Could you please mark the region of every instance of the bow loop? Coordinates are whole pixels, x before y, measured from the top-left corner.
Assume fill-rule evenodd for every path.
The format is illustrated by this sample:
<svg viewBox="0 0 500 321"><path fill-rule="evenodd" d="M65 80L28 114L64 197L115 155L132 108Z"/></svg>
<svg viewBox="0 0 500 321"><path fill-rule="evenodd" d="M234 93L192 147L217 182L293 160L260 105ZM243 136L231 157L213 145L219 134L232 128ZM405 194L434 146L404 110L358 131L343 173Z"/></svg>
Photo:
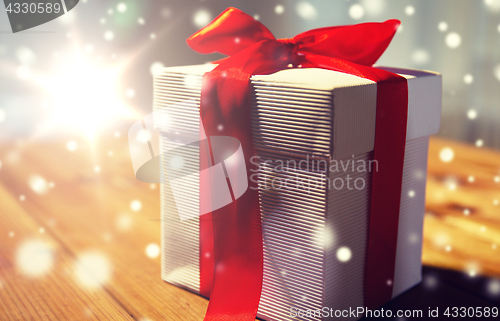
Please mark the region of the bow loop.
<svg viewBox="0 0 500 321"><path fill-rule="evenodd" d="M297 46L299 51L313 53L319 55L340 59L367 66L373 65L383 53L391 41L401 22L397 20L393 19L380 23L365 23L353 25L321 28L312 30L299 34L293 38Z"/></svg>
<svg viewBox="0 0 500 321"><path fill-rule="evenodd" d="M205 27L201 29L187 39L188 45L195 51L206 54L217 52L231 56L263 40L275 40L273 34L261 23L252 17L238 9L234 8L228 8L217 17L209 24Z"/></svg>

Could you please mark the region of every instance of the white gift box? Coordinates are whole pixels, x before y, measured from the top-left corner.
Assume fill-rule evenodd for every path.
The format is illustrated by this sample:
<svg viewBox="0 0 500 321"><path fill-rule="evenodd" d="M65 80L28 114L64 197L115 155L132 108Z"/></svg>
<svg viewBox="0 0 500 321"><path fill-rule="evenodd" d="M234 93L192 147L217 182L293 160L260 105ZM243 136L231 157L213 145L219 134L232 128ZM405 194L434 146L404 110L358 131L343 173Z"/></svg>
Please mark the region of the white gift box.
<svg viewBox="0 0 500 321"><path fill-rule="evenodd" d="M264 277L258 316L266 320L292 320L297 311L317 310L326 307L336 310L363 307L365 262L371 191L371 172L359 170L359 164L373 165L377 85L373 81L334 71L321 69L288 69L269 75L255 75L251 77L251 120L256 157L252 163L261 188L259 192L264 246ZM421 254L429 135L438 133L441 111L441 75L432 72L378 67L404 76L408 81L408 120L393 291L393 298L421 281ZM162 279L196 293L200 291L200 257L199 218L180 221L178 209L199 215L199 176L195 171L189 179L176 182L175 188L163 183L161 189L162 249ZM200 120L199 107L202 75L216 65L202 65L166 68L154 80L154 111L167 115L154 124L160 131L160 152L165 153L184 144L181 140L173 140L172 135L189 133L189 137L199 137ZM197 146L181 152L184 159L197 167L198 161ZM346 184L347 175L358 185L349 189ZM283 188L282 182L299 182ZM307 320L322 320L323 316L318 315ZM164 162L163 168L167 173L170 162ZM183 191L185 195L173 194L171 190ZM286 171L280 164L289 164ZM301 161L302 167L294 166Z"/></svg>

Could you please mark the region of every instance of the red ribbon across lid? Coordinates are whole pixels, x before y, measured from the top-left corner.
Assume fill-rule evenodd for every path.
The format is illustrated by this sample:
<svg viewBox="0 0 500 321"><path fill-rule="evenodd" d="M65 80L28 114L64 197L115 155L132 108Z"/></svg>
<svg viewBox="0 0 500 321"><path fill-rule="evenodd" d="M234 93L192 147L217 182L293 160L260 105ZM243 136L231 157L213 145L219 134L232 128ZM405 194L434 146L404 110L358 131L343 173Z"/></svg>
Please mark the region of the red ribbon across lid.
<svg viewBox="0 0 500 321"><path fill-rule="evenodd" d="M380 23L370 23L314 29L288 39L276 39L266 27L254 18L235 8L228 8L209 24L188 38L187 43L193 49L201 53L218 52L230 56L219 61L217 67L203 76L200 112L206 136L231 136L240 139L248 171L250 158L255 155L251 130L249 97L251 76L257 74L268 74L292 67L328 69L353 75L377 82L377 103L374 158L378 163L378 171L373 172L371 204L365 272L364 303L368 308L377 308L391 299L395 264L401 189L407 126L408 88L406 78L387 71L371 67L386 49L400 24L396 19ZM242 196L227 206L200 217L200 291L202 295L211 297L205 320L255 320L262 288L263 268L263 242L258 193L255 188L249 188ZM201 193L206 182L200 182Z"/></svg>

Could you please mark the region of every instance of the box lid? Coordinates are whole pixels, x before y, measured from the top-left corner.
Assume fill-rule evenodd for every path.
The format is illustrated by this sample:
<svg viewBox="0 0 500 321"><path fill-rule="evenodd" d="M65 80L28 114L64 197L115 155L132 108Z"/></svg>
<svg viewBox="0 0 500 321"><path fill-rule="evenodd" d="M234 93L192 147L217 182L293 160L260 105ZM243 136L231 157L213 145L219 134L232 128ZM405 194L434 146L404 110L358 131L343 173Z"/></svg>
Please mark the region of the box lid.
<svg viewBox="0 0 500 321"><path fill-rule="evenodd" d="M377 84L373 81L344 73L318 68L291 68L268 75L255 75L250 78L253 86L258 84L276 88L298 89L299 94L302 89L331 93L332 106L331 111L331 134L331 158L342 159L370 151L374 149ZM437 133L439 129L441 116L442 82L441 75L435 72L384 67L376 67L399 74L408 80L408 110L407 141ZM211 64L164 68L163 73L178 73L186 75L200 76L213 69L217 65Z"/></svg>

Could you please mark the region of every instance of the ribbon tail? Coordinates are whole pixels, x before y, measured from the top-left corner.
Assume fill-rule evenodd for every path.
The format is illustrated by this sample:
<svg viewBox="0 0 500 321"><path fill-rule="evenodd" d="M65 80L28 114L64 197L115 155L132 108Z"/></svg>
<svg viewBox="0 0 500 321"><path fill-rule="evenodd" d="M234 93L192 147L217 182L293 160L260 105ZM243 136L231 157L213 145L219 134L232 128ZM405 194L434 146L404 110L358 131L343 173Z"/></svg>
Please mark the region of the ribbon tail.
<svg viewBox="0 0 500 321"><path fill-rule="evenodd" d="M372 189L368 236L367 253L365 264L365 285L364 296L365 306L372 309L378 308L392 299L395 268L401 194L405 150L408 109L408 86L407 81L404 77L384 70L366 66L339 59L311 54L307 54L302 57L301 64L305 67L316 67L333 70L372 80L377 82L377 96L376 125L374 151L374 166L372 180Z"/></svg>
<svg viewBox="0 0 500 321"><path fill-rule="evenodd" d="M249 187L243 195L224 207L211 212L212 222L200 219L201 230L210 233L211 227L206 224L213 224L213 238L215 267L213 273L213 284L211 289L209 306L204 320L209 321L215 320L242 321L255 320L261 295L263 276L263 246L261 220L258 190L251 168L251 157L255 155L250 121L251 115L249 98L250 92L250 76L263 68L267 68L268 64L261 52L264 48L276 46L276 43L262 42L224 61L212 71L204 75L200 111L204 127L208 137L215 136L230 136L238 139L241 143L246 167L246 174L249 179ZM210 280L202 279L200 283L207 289ZM203 272L201 277L208 277Z"/></svg>
<svg viewBox="0 0 500 321"><path fill-rule="evenodd" d="M375 68L381 79L377 84L377 107L374 158L379 168L373 172L372 183L371 210L368 237L368 243L366 263L365 298L365 305L370 308L378 308L392 299L395 269L401 195L406 139L408 104L408 86L407 81L404 77Z"/></svg>

